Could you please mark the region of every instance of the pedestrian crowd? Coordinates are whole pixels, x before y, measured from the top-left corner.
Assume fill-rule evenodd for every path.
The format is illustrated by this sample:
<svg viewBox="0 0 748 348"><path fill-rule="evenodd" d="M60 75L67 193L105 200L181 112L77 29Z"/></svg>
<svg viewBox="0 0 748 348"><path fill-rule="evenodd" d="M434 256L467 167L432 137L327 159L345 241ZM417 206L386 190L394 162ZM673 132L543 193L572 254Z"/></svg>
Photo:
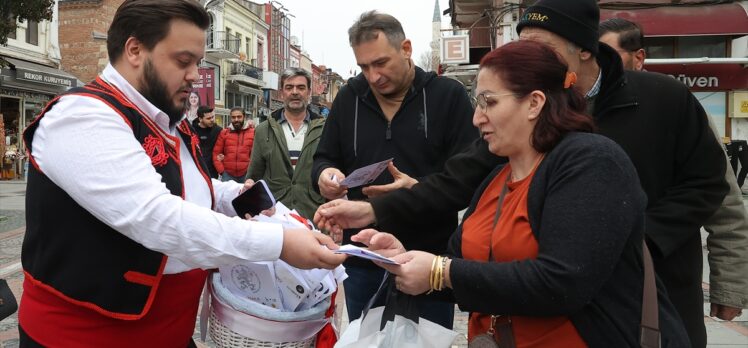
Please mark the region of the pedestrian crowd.
<svg viewBox="0 0 748 348"><path fill-rule="evenodd" d="M281 74L278 94L284 105L256 126L243 108L232 108L228 127L217 126L214 106L200 104L200 96L192 90L204 52L209 15L197 0L125 0L116 12L107 35L108 66L94 81L56 97L23 133L30 163L26 202L27 228L21 253L25 278L18 316L21 347L125 346L192 347L197 312L209 273L225 264L281 260L299 269L345 267L344 292L348 318L353 322L370 308L391 305L380 289L388 283L411 298L419 317L452 330L455 304L469 313L468 342L477 347L706 347L700 228L708 232L711 316L730 321L748 305L748 219L737 181L709 116L686 86L665 75L643 71L646 54L641 26L621 18L601 22L597 0L539 0L524 10L516 28L520 39L492 50L481 58L474 85L467 89L456 81L419 68L412 59L413 47L397 18L374 10L360 14L347 33L360 74L346 81L325 116L310 107L312 75L301 68L288 68ZM277 201L313 221L322 232L264 222L259 217L237 216L231 201L262 180ZM346 181L357 169L385 161L386 169L366 185L348 187ZM396 262L391 264L336 253L342 243L362 246Z"/></svg>

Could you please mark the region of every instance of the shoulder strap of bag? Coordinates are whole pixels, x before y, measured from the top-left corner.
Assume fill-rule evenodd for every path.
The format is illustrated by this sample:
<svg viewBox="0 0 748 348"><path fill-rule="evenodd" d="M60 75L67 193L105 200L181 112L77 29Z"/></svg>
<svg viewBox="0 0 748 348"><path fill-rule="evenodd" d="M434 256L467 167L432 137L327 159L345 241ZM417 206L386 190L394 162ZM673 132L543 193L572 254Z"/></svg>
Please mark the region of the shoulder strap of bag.
<svg viewBox="0 0 748 348"><path fill-rule="evenodd" d="M660 348L661 344L658 313L658 304L655 273L653 263L649 250L645 241L643 241L643 247L642 251L644 264L644 277L642 307L642 317L640 327L640 343L642 348Z"/></svg>

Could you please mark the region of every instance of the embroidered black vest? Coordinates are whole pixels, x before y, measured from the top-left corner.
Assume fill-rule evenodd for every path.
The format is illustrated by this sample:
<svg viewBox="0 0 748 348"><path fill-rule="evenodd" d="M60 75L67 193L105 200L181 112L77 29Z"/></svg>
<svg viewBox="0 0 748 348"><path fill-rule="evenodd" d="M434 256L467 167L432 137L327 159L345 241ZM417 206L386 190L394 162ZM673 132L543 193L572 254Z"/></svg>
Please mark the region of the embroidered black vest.
<svg viewBox="0 0 748 348"><path fill-rule="evenodd" d="M107 316L130 320L139 319L147 313L155 296L167 258L164 254L150 250L116 231L100 221L80 206L64 191L50 180L36 165L31 149L35 132L43 115L56 104L61 95L51 101L34 121L24 132L24 139L30 160L26 200L26 232L22 247L22 265L27 278L34 283L72 303L87 307ZM179 137L168 135L126 98L119 90L99 78L84 87L73 89L63 95L76 95L93 98L103 101L119 114L130 127L134 136L142 145L156 171L162 176L162 181L173 195L184 197L184 187L178 150L180 140L185 142L200 172L213 192L207 169L199 151L199 140L185 119L177 126ZM91 149L91 156L96 156L96 149Z"/></svg>

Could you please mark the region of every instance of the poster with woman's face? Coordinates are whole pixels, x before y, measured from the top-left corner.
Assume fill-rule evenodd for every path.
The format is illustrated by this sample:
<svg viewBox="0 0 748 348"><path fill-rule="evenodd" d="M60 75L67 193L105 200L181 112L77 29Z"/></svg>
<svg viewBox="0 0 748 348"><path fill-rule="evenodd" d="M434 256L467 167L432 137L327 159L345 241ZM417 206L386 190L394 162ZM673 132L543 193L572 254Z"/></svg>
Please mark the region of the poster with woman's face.
<svg viewBox="0 0 748 348"><path fill-rule="evenodd" d="M198 103L197 105L206 105L213 108L215 105L214 86L215 80L215 70L211 67L198 68L199 75L198 80L193 85L193 92ZM188 102L190 107L192 106L193 94L191 94Z"/></svg>

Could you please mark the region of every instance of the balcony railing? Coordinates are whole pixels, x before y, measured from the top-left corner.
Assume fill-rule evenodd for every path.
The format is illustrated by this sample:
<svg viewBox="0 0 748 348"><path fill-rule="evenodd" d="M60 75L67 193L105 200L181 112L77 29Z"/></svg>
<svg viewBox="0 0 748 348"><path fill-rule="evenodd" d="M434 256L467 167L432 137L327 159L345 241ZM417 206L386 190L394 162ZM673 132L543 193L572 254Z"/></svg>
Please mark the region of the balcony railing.
<svg viewBox="0 0 748 348"><path fill-rule="evenodd" d="M246 63L242 62L236 62L231 64L230 75L242 75L259 80L262 80L262 69Z"/></svg>
<svg viewBox="0 0 748 348"><path fill-rule="evenodd" d="M213 32L208 32L206 49L209 51L227 51L238 55L239 53L240 39L236 36L231 34L224 31L211 31Z"/></svg>

